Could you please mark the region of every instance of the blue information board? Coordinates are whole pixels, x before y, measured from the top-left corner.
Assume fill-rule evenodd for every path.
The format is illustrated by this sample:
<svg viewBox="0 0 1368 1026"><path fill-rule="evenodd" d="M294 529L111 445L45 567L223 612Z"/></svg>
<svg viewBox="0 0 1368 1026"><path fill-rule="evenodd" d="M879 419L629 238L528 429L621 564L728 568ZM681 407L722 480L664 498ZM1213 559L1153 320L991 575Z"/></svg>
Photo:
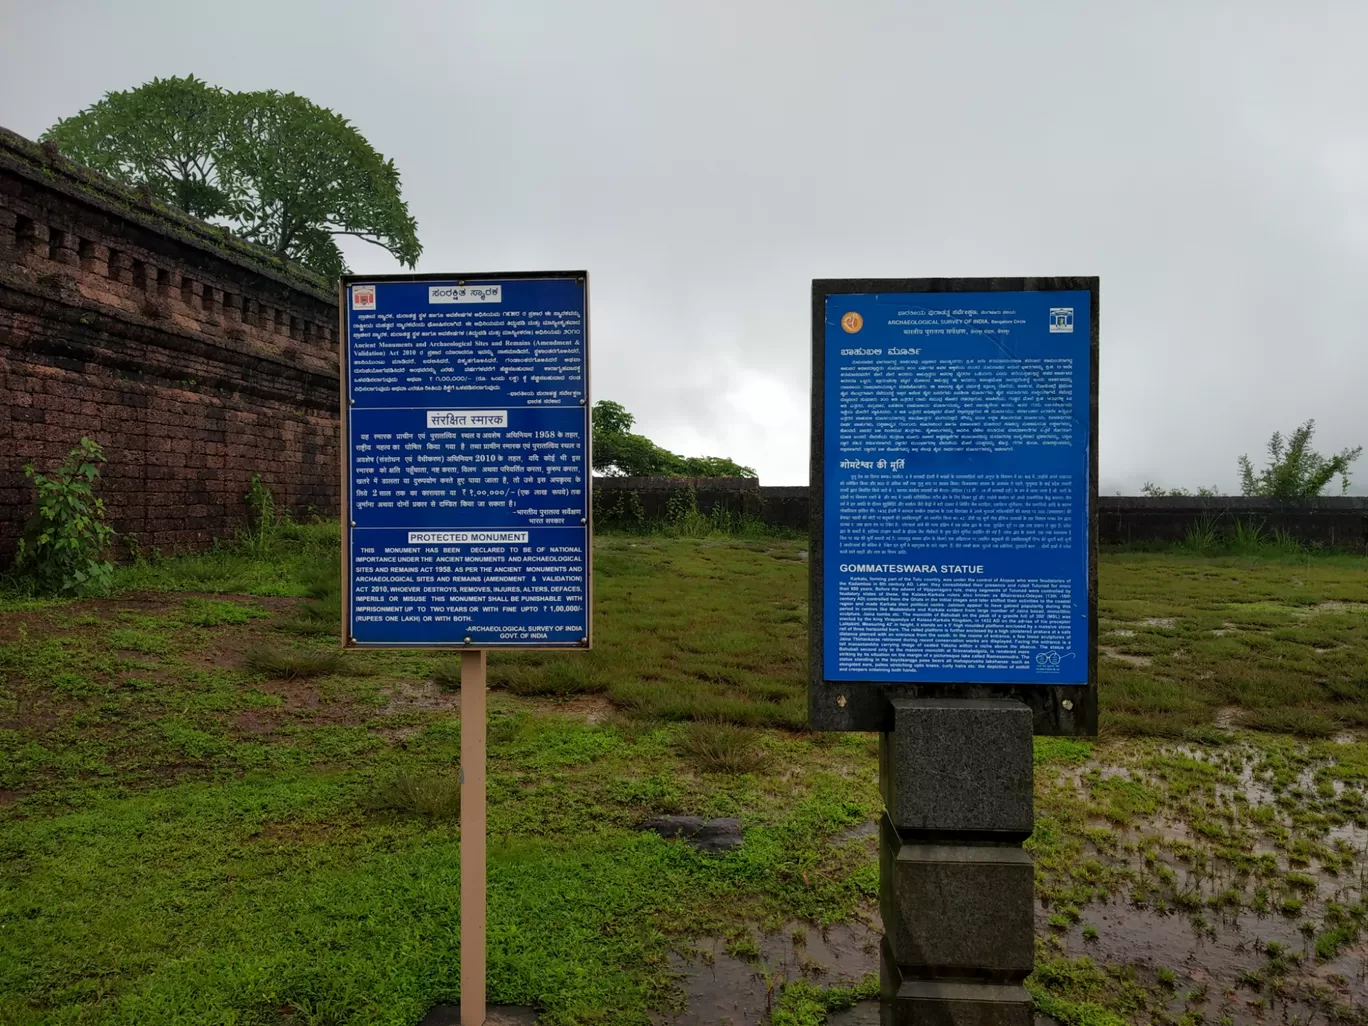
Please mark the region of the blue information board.
<svg viewBox="0 0 1368 1026"><path fill-rule="evenodd" d="M1089 677L1089 537L1091 371L1089 290L838 294L826 296L824 335L822 674L826 681L1086 685Z"/></svg>
<svg viewBox="0 0 1368 1026"><path fill-rule="evenodd" d="M587 322L587 276L582 272L470 277L344 277L344 361L346 644L358 646L421 647L588 647L590 630L590 481Z"/></svg>

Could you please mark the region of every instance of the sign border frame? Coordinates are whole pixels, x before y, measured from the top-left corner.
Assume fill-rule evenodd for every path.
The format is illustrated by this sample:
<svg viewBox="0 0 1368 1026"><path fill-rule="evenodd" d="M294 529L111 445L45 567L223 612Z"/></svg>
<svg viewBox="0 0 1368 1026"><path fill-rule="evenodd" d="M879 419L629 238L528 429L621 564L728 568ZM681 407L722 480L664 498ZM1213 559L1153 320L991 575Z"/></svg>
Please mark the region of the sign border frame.
<svg viewBox="0 0 1368 1026"><path fill-rule="evenodd" d="M502 651L587 651L593 648L593 564L592 427L590 311L590 282L588 270L559 270L467 273L405 273L371 274L349 273L340 276L338 287L339 304L338 359L340 421L339 456L341 467L340 523L341 527L341 621L339 627L343 650L386 650L435 652ZM348 365L349 326L347 296L351 285L372 283L496 281L575 278L584 288L584 477L585 531L587 540L585 558L585 638L583 642L535 644L520 643L424 644L357 643L350 635L351 564L349 559L351 532L351 500Z"/></svg>
<svg viewBox="0 0 1368 1026"><path fill-rule="evenodd" d="M1032 709L1034 734L1042 736L1096 736L1098 728L1098 632L1097 609L1098 525L1098 445L1099 277L878 278L812 279L811 433L809 483L809 727L817 731L885 731L893 729L891 699L1003 699L1021 701ZM868 681L827 681L824 674L824 555L825 323L827 298L838 295L885 293L1020 292L1028 291L1086 291L1090 293L1090 410L1088 476L1088 620L1087 683L1082 685L1040 684L897 683Z"/></svg>

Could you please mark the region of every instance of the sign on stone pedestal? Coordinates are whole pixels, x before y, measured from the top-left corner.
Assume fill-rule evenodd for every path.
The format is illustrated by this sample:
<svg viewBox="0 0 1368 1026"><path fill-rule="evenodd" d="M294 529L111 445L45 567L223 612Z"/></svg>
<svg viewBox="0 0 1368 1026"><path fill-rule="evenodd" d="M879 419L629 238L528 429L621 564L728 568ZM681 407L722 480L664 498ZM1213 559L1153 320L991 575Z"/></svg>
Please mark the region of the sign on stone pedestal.
<svg viewBox="0 0 1368 1026"><path fill-rule="evenodd" d="M1022 983L1034 965L1033 866L1021 844L1033 829L1033 735L1096 733L1096 570L1098 283L1096 278L856 280L814 282L810 574L810 723L815 729L880 731L880 781L886 809L881 826L882 1020L887 1026L1030 1026L1034 1009Z"/></svg>
<svg viewBox="0 0 1368 1026"><path fill-rule="evenodd" d="M1096 733L1096 507L1098 283L1096 278L819 280L813 284L813 372L811 449L810 722L815 729L882 730L889 721L888 697L1012 697L1033 709L1035 734Z"/></svg>

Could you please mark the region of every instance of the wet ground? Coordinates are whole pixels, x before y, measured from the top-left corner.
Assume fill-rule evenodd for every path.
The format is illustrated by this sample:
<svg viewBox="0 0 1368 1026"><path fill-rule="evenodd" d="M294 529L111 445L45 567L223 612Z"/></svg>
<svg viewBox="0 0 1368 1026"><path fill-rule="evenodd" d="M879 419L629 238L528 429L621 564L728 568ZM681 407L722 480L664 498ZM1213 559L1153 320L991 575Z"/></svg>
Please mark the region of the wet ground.
<svg viewBox="0 0 1368 1026"><path fill-rule="evenodd" d="M1037 980L1049 989L1052 967L1061 997L1104 1007L1131 1022L1337 1024L1368 1025L1368 747L1350 736L1315 745L1246 735L1222 747L1143 744L1107 746L1104 759L1038 768L1037 834L1032 843L1038 869ZM860 919L821 931L810 924L791 922L778 931L726 939L706 938L672 959L679 985L670 1011L655 1015L657 1026L759 1026L768 1022L784 986L800 979L820 987L851 985L878 973L880 924L875 910L866 908ZM872 1026L880 1019L876 1000L830 1014L833 1026ZM832 838L837 845L863 839L874 856L874 824L865 823ZM1071 992L1069 976L1093 974L1084 992ZM429 1018L424 1026L455 1024L459 1019Z"/></svg>
<svg viewBox="0 0 1368 1026"><path fill-rule="evenodd" d="M1224 747L1140 746L1056 775L1039 791L1037 841L1041 813L1088 842L1066 853L1043 844L1036 855L1043 872L1036 926L1045 957L1072 963L1087 957L1134 1003L1140 992L1146 1018L1157 1015L1234 1022L1368 1022L1368 809L1363 768L1368 750L1351 736L1315 745L1246 735Z"/></svg>
<svg viewBox="0 0 1368 1026"><path fill-rule="evenodd" d="M870 973L878 974L881 925L874 915L869 923L844 923L822 932L799 923L789 923L779 932L753 935L754 948L741 953L735 944L712 939L700 942L692 958L676 957L672 960L680 976L684 1010L673 1015L662 1014L655 1020L663 1026L745 1026L768 1022L777 993L787 982L802 978L822 986L853 985ZM865 1002L857 1007L833 1014L827 1022L852 1026L878 1022L877 1002Z"/></svg>

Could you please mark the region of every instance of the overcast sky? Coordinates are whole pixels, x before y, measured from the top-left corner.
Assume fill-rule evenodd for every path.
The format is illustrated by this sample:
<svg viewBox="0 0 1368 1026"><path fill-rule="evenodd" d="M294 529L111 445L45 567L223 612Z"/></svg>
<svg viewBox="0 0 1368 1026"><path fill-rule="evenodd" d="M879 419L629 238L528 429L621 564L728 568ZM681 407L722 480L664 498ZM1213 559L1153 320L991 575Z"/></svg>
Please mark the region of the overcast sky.
<svg viewBox="0 0 1368 1026"><path fill-rule="evenodd" d="M30 138L109 91L188 72L229 89L291 89L344 114L397 166L425 248L419 271L590 269L594 396L624 403L646 435L683 454L726 455L758 468L764 484L806 483L811 278L1093 274L1101 276L1101 491L1133 493L1145 481L1237 491L1236 456L1261 456L1270 433L1315 417L1322 451L1368 441L1368 2L1066 3L763 2L459 3L130 0L0 0L0 123ZM358 244L346 249L356 271L397 269L385 252ZM1352 491L1368 492L1368 457Z"/></svg>

